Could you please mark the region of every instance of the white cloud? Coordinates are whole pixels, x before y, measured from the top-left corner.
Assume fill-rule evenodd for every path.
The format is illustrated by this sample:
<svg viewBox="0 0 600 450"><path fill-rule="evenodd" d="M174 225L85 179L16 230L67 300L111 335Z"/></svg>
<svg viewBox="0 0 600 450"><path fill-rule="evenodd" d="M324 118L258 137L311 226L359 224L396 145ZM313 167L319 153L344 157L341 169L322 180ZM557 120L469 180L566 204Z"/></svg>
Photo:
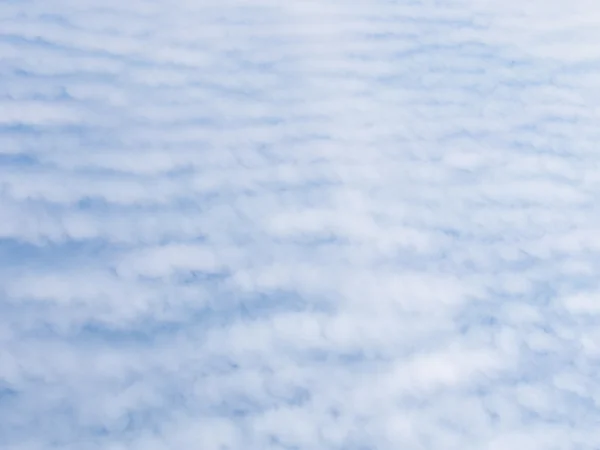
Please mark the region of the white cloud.
<svg viewBox="0 0 600 450"><path fill-rule="evenodd" d="M70 449L134 450L191 449L502 449L599 448L598 299L598 118L597 34L600 11L590 0L558 1L349 2L307 0L145 1L32 0L0 3L0 392L0 448L29 450Z"/></svg>

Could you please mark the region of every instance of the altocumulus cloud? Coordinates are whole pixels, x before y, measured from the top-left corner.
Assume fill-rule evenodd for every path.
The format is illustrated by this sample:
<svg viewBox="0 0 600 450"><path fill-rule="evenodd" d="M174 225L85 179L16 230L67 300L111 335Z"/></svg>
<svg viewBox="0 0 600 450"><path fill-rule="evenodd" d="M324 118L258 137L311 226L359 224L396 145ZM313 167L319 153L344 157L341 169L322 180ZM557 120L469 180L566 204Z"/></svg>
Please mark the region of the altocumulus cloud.
<svg viewBox="0 0 600 450"><path fill-rule="evenodd" d="M600 449L600 291L597 277L600 270L600 130L600 6L587 0L320 1L314 0L129 0L11 0L0 3L0 447L9 450L466 449L511 450Z"/></svg>

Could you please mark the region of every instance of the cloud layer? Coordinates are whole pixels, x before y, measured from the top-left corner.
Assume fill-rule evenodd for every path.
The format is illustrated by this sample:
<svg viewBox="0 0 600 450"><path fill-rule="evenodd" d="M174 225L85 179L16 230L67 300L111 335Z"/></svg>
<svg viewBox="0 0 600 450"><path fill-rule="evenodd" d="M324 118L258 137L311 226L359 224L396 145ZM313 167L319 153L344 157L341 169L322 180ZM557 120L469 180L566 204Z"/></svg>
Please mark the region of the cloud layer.
<svg viewBox="0 0 600 450"><path fill-rule="evenodd" d="M153 1L33 0L0 4L0 447L13 450L436 449L595 449L600 447L600 311L599 176L598 130L600 9L591 1L391 1L293 0Z"/></svg>

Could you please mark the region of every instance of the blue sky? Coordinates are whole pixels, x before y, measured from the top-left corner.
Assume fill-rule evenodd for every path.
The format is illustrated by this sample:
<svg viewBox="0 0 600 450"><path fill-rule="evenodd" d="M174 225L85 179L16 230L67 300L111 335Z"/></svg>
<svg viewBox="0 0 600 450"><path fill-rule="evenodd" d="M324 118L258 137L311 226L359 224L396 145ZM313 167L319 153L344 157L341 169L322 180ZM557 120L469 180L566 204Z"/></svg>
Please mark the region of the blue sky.
<svg viewBox="0 0 600 450"><path fill-rule="evenodd" d="M600 296L599 193L600 7L587 0L320 1L314 0L176 0L25 0L0 2L0 448L11 450L201 450L600 449Z"/></svg>

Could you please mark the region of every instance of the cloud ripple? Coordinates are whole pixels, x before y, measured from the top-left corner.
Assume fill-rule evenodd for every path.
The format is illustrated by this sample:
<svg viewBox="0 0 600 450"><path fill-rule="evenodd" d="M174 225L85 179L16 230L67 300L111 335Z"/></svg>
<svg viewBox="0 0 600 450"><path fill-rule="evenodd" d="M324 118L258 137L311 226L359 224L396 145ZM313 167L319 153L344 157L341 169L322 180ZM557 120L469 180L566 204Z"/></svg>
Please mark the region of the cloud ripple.
<svg viewBox="0 0 600 450"><path fill-rule="evenodd" d="M599 447L600 290L598 131L598 47L600 11L591 1L391 1L357 2L301 0L149 1L33 0L2 2L0 14L0 448L20 450L74 449L139 450L194 449L593 449Z"/></svg>

